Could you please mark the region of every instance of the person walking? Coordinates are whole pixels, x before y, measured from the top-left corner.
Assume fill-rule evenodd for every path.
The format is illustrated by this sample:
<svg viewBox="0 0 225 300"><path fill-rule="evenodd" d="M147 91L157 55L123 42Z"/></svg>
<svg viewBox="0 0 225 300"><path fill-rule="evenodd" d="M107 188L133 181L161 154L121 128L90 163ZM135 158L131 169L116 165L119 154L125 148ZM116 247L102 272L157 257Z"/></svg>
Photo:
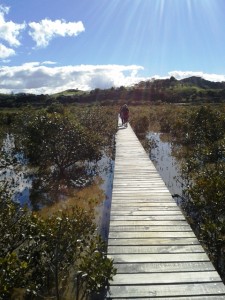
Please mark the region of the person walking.
<svg viewBox="0 0 225 300"><path fill-rule="evenodd" d="M127 105L128 104L124 104L120 109L120 116L122 123L123 126L124 124L126 128L127 126L127 125L129 118L129 109Z"/></svg>

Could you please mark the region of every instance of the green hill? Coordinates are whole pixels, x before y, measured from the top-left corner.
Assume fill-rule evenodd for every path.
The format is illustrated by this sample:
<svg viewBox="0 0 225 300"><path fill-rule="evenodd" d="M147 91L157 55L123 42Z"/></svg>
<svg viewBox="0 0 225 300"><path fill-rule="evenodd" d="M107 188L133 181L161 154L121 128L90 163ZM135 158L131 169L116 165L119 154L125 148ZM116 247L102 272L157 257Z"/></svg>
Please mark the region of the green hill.
<svg viewBox="0 0 225 300"><path fill-rule="evenodd" d="M126 87L122 86L118 88L101 89L97 88L89 92L76 89L69 89L65 91L51 95L38 95L19 93L21 94L9 94L11 95L0 94L0 107L18 107L30 105L34 106L49 106L55 104L78 104L99 102L103 105L114 104L119 104L126 101L128 103L136 105L144 103L187 103L225 103L225 82L212 82L199 77L193 77L178 80L173 77L166 79L154 79L147 81L142 81L131 87Z"/></svg>

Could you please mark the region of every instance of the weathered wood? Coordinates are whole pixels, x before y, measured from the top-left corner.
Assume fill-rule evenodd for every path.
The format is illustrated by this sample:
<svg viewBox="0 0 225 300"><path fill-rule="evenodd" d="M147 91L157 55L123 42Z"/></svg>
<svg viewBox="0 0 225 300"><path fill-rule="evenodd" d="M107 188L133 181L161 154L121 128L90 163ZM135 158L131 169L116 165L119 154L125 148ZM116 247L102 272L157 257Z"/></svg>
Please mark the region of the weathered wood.
<svg viewBox="0 0 225 300"><path fill-rule="evenodd" d="M137 225L132 226L130 225L126 225L122 226L111 226L110 232L122 232L120 231L128 232L133 232L131 231L140 232L149 231L156 232L154 231L167 232L179 232L177 231L186 232L192 232L191 228L188 226L175 226L169 225L163 226L155 225L157 226Z"/></svg>
<svg viewBox="0 0 225 300"><path fill-rule="evenodd" d="M167 298L162 297L158 297L144 298L140 297L130 298L122 298L124 297L116 298L121 300L136 299L141 300L152 299L169 300L220 300L225 299L223 295L212 296L208 296L204 295L206 296L197 296L191 297L193 296L177 297L165 297ZM108 299L116 299L115 297L111 298L110 296Z"/></svg>
<svg viewBox="0 0 225 300"><path fill-rule="evenodd" d="M136 202L131 202L129 203L126 201L121 200L123 201L114 201L112 205L112 207L118 207L116 208L125 207L144 207L162 207L177 207L176 203L166 202L149 202L151 201L145 202L147 201L143 202L139 201L138 205L137 203L137 199Z"/></svg>
<svg viewBox="0 0 225 300"><path fill-rule="evenodd" d="M118 194L114 193L113 195L115 199L121 201L121 200L126 201L128 202L132 200L139 201L149 201L158 202L156 201L163 202L171 202L171 196L170 194L162 195L153 194L152 192L148 191L143 194L131 193L133 194L128 193Z"/></svg>
<svg viewBox="0 0 225 300"><path fill-rule="evenodd" d="M189 226L186 221L182 220L146 220L148 221L144 220L140 219L142 220L113 220L115 221L111 223L111 229L118 226L126 226L139 225L154 226L158 225L161 226L182 226Z"/></svg>
<svg viewBox="0 0 225 300"><path fill-rule="evenodd" d="M194 238L195 236L193 232L192 231L186 232L166 232L168 231L160 232L153 232L149 231L135 232L116 232L110 231L109 236L110 239L117 238L115 239L120 239L124 238L128 239L133 238L162 238L162 237L166 238L173 237L175 238L179 237L183 238L192 237Z"/></svg>
<svg viewBox="0 0 225 300"><path fill-rule="evenodd" d="M128 206L121 203L120 205L116 204L112 205L112 211L114 210L118 211L117 212L121 210L125 211L145 211L149 209L151 209L151 211L157 210L158 211L160 210L161 212L166 210L167 211L175 211L180 213L180 211L178 207L176 206L166 206L162 205L161 207L148 205L144 206Z"/></svg>
<svg viewBox="0 0 225 300"><path fill-rule="evenodd" d="M111 210L111 214L119 216L119 215L126 216L132 215L133 216L150 216L159 215L163 216L174 215L178 215L178 216L182 213L178 210L174 211L164 211L157 209L159 210L148 210L140 211L142 210L136 211L136 210L131 208L130 210Z"/></svg>
<svg viewBox="0 0 225 300"><path fill-rule="evenodd" d="M118 274L115 278L111 285L134 285L161 284L161 283L166 284L179 284L183 283L214 282L218 282L221 280L217 272L215 271L205 271L203 272L180 272L174 273L176 272L170 273L154 273L148 274L150 273L140 274L129 274L129 276L126 275L128 274Z"/></svg>
<svg viewBox="0 0 225 300"><path fill-rule="evenodd" d="M160 253L154 254L156 253L150 254L152 253L144 254L145 253L137 254L132 253L130 254L112 254L108 256L111 257L117 262L123 262L132 263L137 262L135 263L150 262L177 262L198 261L196 262L203 261L208 261L209 259L206 253L189 253L188 255L185 253L168 253L170 254L164 253Z"/></svg>
<svg viewBox="0 0 225 300"><path fill-rule="evenodd" d="M213 271L215 270L212 264L208 261L206 262L165 262L159 263L161 262L147 263L115 263L115 267L117 268L117 274L125 273L129 277L129 273L133 274L138 273L162 273L185 272L196 272L209 271Z"/></svg>
<svg viewBox="0 0 225 300"><path fill-rule="evenodd" d="M147 254L156 253L154 254L161 253L202 253L204 252L203 248L199 245L188 245L186 244L182 246L180 245L159 245L155 246L153 245L143 246L137 245L129 246L131 245L121 246L108 246L108 254L128 254L143 253Z"/></svg>
<svg viewBox="0 0 225 300"><path fill-rule="evenodd" d="M139 299L140 297L144 297L148 299L157 299L159 296L161 300L163 296L164 297L170 297L168 298L165 299L169 300L173 297L179 296L186 300L186 297L194 297L189 299L196 300L195 296L201 296L200 300L205 300L205 296L209 296L218 295L225 296L224 285L220 282L215 282L211 283L209 282L205 283L201 283L195 284L186 283L182 284L172 284L146 285L119 285L111 286L109 295L107 299L119 299L123 298L130 299Z"/></svg>
<svg viewBox="0 0 225 300"><path fill-rule="evenodd" d="M150 220L185 220L184 216L182 215L163 215L139 216L133 216L113 215L111 213L111 225L113 225L113 221L119 220L130 221L137 220L141 220L145 221Z"/></svg>
<svg viewBox="0 0 225 300"><path fill-rule="evenodd" d="M225 288L219 276L182 213L135 135L130 126L124 130L118 130L116 141L116 153L112 199L108 243L108 257L112 258L118 273L110 283L107 299L174 299L208 300L225 299Z"/></svg>
<svg viewBox="0 0 225 300"><path fill-rule="evenodd" d="M162 203L156 203L146 202L144 203L142 202L138 204L136 203L130 203L130 204L125 201L120 201L118 202L114 202L111 207L117 210L120 209L125 209L123 210L130 209L137 209L141 210L152 209L150 210L156 209L160 209L161 211L161 208L173 210L178 210L180 211L176 204L174 203L166 203L160 202Z"/></svg>
<svg viewBox="0 0 225 300"><path fill-rule="evenodd" d="M131 238L127 239L126 236L123 240L122 238L118 239L117 238L108 240L108 245L112 246L114 245L115 246L122 245L120 246L143 245L190 245L199 244L199 242L195 237L193 238L184 238L172 237L164 238L160 236L161 237L145 238Z"/></svg>

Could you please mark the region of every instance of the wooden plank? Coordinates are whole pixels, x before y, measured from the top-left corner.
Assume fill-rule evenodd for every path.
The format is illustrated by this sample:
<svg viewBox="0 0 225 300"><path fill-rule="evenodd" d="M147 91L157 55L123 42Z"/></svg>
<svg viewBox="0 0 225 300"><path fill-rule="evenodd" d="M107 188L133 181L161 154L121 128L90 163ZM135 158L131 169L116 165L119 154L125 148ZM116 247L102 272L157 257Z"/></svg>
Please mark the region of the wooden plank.
<svg viewBox="0 0 225 300"><path fill-rule="evenodd" d="M115 263L115 267L117 268L117 274L124 273L126 273L129 278L129 273L133 274L138 273L166 273L181 272L179 271L186 272L213 271L215 270L213 266L209 261L205 262L194 262L190 261L192 262L167 262L159 263L161 262L145 263Z"/></svg>
<svg viewBox="0 0 225 300"><path fill-rule="evenodd" d="M129 238L129 239L125 237L124 239L120 238L122 239L109 238L108 241L108 245L113 246L121 246L126 245L124 246L133 245L181 245L192 245L199 244L199 242L196 237L192 238L186 238L170 237L166 238L160 237L156 237L145 239L147 238Z"/></svg>
<svg viewBox="0 0 225 300"><path fill-rule="evenodd" d="M140 200L135 199L135 201L131 202L123 199L119 200L115 200L114 198L114 201L111 206L121 206L121 205L125 207L140 207L144 206L149 208L150 207L159 207L163 206L170 207L177 207L177 204L170 201L165 202L161 201L152 201Z"/></svg>
<svg viewBox="0 0 225 300"><path fill-rule="evenodd" d="M155 226L157 225L162 226L189 226L186 221L186 220L147 220L126 220L122 219L124 220L111 220L110 227L112 229L117 226L132 225L138 225Z"/></svg>
<svg viewBox="0 0 225 300"><path fill-rule="evenodd" d="M131 194L128 192L124 192L122 193L118 190L113 189L112 197L119 198L119 199L124 198L131 198L129 199L135 198L139 199L154 200L166 199L171 201L172 197L170 193L153 193L153 192L149 190L150 191L145 191L144 193L134 192Z"/></svg>
<svg viewBox="0 0 225 300"><path fill-rule="evenodd" d="M168 207L174 208L175 206L176 210L180 210L179 209L176 204L177 203L170 202L166 203L162 202L158 203L158 202L138 202L130 203L126 201L115 201L112 203L112 207L114 207L117 209L122 207L123 208L131 208L133 207L140 208L140 210L143 206L145 210L146 208L151 209L154 207L163 207L170 208Z"/></svg>
<svg viewBox="0 0 225 300"><path fill-rule="evenodd" d="M171 196L171 195L168 190L164 189L162 189L159 187L154 187L156 188L152 187L148 187L147 190L147 191L141 188L142 189L138 188L135 192L135 190L131 191L135 194L136 193L137 195L142 194L146 194L146 195L150 194L151 195L153 191L159 195L166 195ZM116 193L119 195L128 194L129 196L130 191L128 191L125 189L118 189Z"/></svg>
<svg viewBox="0 0 225 300"><path fill-rule="evenodd" d="M115 278L111 284L111 286L118 285L145 285L152 284L150 285L159 284L176 284L189 283L218 282L221 280L217 272L215 271L191 272L183 272L163 273L159 273L131 274L118 274Z"/></svg>
<svg viewBox="0 0 225 300"><path fill-rule="evenodd" d="M179 237L184 238L191 237L195 237L194 233L192 231L186 232L150 232L146 231L138 232L116 232L110 231L109 236L109 238L120 239L125 238L129 239L134 238L160 238Z"/></svg>
<svg viewBox="0 0 225 300"><path fill-rule="evenodd" d="M156 231L165 232L169 231L170 232L192 232L192 228L191 230L190 226L175 226L169 225L171 226L165 225L167 226L163 226L155 225L157 226L137 225L127 225L129 226L124 225L122 226L111 226L110 229L111 232L122 232L120 231L129 232L133 231L138 232L150 231L154 232Z"/></svg>
<svg viewBox="0 0 225 300"><path fill-rule="evenodd" d="M118 202L122 202L133 203L131 202L138 203L144 202L159 203L171 203L171 196L153 196L152 194L148 196L149 195L143 194L145 195L137 195L139 196L133 195L113 196L113 200L117 201Z"/></svg>
<svg viewBox="0 0 225 300"><path fill-rule="evenodd" d="M129 177L128 179L126 180L130 182L129 183L123 184L113 184L113 187L122 190L119 192L135 191L135 190L139 191L141 189L142 191L142 189L146 191L150 191L155 190L163 191L167 193L169 191L167 191L165 186L159 183L145 182L145 183L138 181L132 182ZM124 177L123 180L124 182Z"/></svg>
<svg viewBox="0 0 225 300"><path fill-rule="evenodd" d="M131 212L140 211L138 212L142 211L146 212L147 210L154 211L158 211L160 210L162 212L166 211L175 212L179 212L179 214L181 213L179 208L176 206L164 206L162 205L161 207L157 206L147 206L149 205L143 206L134 206L124 205L122 202L119 206L119 204L112 204L111 208L113 212L114 211L133 211Z"/></svg>
<svg viewBox="0 0 225 300"><path fill-rule="evenodd" d="M181 214L180 210L175 207L166 207L162 206L161 208L157 207L154 207L154 206L149 209L148 207L123 207L123 206L118 208L121 208L119 209L118 210L116 206L112 206L112 213L119 214L123 211L124 215L128 214L129 215L131 214L144 215L151 213L151 214L158 215L160 211L160 215L162 215L167 214L165 215L171 214L169 215L177 214ZM148 210L148 213L147 212Z"/></svg>
<svg viewBox="0 0 225 300"><path fill-rule="evenodd" d="M137 184L137 186L148 186L150 189L152 186L156 186L158 185L164 187L166 186L164 185L166 184L162 183L161 178L157 178L153 179L152 176L146 177L146 176L141 178L135 179L130 175L131 176L127 176L123 174L123 175L118 176L118 175L115 177L114 178L113 186L116 187L124 187L124 188L132 186L133 184Z"/></svg>
<svg viewBox="0 0 225 300"><path fill-rule="evenodd" d="M185 220L184 216L182 214L174 215L157 215L139 216L125 215L127 216L119 215L115 215L111 214L111 218L110 216L111 222L109 223L112 223L112 221L117 220L132 221L136 220L136 221L140 220L147 221L147 220L152 221L157 220L155 221L164 220L176 220L180 221Z"/></svg>
<svg viewBox="0 0 225 300"><path fill-rule="evenodd" d="M136 262L140 263L147 262L180 262L180 261L185 262L192 261L190 262L197 261L195 262L204 261L209 261L209 259L206 253L189 253L188 255L185 253L174 253L166 254L168 253L147 254L141 253L143 254L136 254L133 253L129 254L117 254L109 255L109 257L114 259L114 261L122 263L132 263Z"/></svg>
<svg viewBox="0 0 225 300"><path fill-rule="evenodd" d="M219 282L207 283L202 283L197 284L173 284L169 285L169 284L163 285L165 284L155 285L137 285L131 286L133 285L125 286L110 286L110 290L108 295L108 299L120 299L125 297L127 299L137 299L140 297L144 297L148 299L154 299L158 297L171 297L177 296L184 297L185 300L187 296L190 297L201 296L203 300L205 296L218 295L225 296L224 287L223 283ZM165 298L170 300L170 298ZM192 298L193 300L196 298Z"/></svg>
<svg viewBox="0 0 225 300"><path fill-rule="evenodd" d="M204 252L203 248L199 245L190 245L184 244L186 245L156 245L158 246L150 245L146 246L134 245L132 246L128 245L108 246L108 254L127 254L132 253L130 254L141 253L149 254L154 253L156 254L159 253L204 253Z"/></svg>
<svg viewBox="0 0 225 300"><path fill-rule="evenodd" d="M157 210L145 211L147 210L140 211L136 211L131 209L129 210L111 210L111 214L112 216L115 215L120 216L118 215L127 216L155 216L159 215L163 216L176 215L178 216L182 214L181 213L180 210L173 211L169 211L165 210L166 211Z"/></svg>
<svg viewBox="0 0 225 300"><path fill-rule="evenodd" d="M167 298L161 297L151 297L150 299L170 300L220 300L225 299L223 295L219 295L213 296L209 295L206 295L202 296L185 296L185 299L183 296L179 297L180 296L174 297L165 297ZM145 300L150 298L145 298L140 297L136 298L128 298L130 299L132 299ZM118 298L117 299L123 300L127 300L129 299L127 298L120 298L122 297ZM110 297L107 299L115 299L117 298L110 298Z"/></svg>

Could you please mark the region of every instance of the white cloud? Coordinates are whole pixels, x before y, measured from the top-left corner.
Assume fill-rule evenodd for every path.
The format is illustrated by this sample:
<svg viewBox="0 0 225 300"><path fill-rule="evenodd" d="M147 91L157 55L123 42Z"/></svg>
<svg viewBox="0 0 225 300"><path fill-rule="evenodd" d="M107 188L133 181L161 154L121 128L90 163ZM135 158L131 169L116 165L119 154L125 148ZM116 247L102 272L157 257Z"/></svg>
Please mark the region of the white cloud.
<svg viewBox="0 0 225 300"><path fill-rule="evenodd" d="M14 67L4 66L0 67L0 93L16 93L21 92L37 94L50 94L69 89L91 90L97 88L103 89L107 88L125 86L129 86L144 80L168 78L172 76L178 79L193 76L200 76L209 79L208 76L217 80L218 81L224 81L224 75L206 74L199 72L189 72L175 71L169 72L167 76L162 77L157 75L150 77L142 77L137 73L143 69L143 66L133 65L126 66L122 65L90 65L68 66L59 67L54 65L56 63L49 61L45 62L32 62L24 64L20 66L12 66Z"/></svg>
<svg viewBox="0 0 225 300"><path fill-rule="evenodd" d="M9 7L0 6L0 39L1 39L8 43L10 46L15 47L20 46L19 36L22 30L24 30L26 26L25 23L21 24L13 23L15 22L9 21L10 22L5 21L5 14L7 14L9 10Z"/></svg>
<svg viewBox="0 0 225 300"><path fill-rule="evenodd" d="M15 51L13 49L9 48L8 48L2 44L0 44L0 59L4 59L9 57L15 55Z"/></svg>
<svg viewBox="0 0 225 300"><path fill-rule="evenodd" d="M51 61L50 61L45 61L40 64L45 65L54 65L58 63Z"/></svg>
<svg viewBox="0 0 225 300"><path fill-rule="evenodd" d="M0 92L14 93L23 92L39 94L50 94L69 89L91 90L97 88L109 88L113 86L115 87L131 85L145 79L134 75L133 73L143 69L143 67L134 65L129 66L115 65L101 65L97 66L91 65L67 66L61 67L49 66L49 62L45 63L32 62L17 66L10 67L6 66L0 68Z"/></svg>
<svg viewBox="0 0 225 300"><path fill-rule="evenodd" d="M3 5L0 5L0 13L7 14L8 14L8 13L10 9L11 8Z"/></svg>
<svg viewBox="0 0 225 300"><path fill-rule="evenodd" d="M76 36L85 30L83 23L81 21L75 22L67 22L64 20L57 20L53 21L48 19L44 19L39 22L31 22L28 24L30 29L28 33L35 42L37 47L46 47L52 39L58 36L64 37L69 36ZM20 38L22 33L27 27L26 21L21 24L11 21L6 21L5 16L9 12L10 8L0 4L0 42L1 46L0 53L0 59L14 55L15 55L15 51L2 45L6 43L12 48L16 47L21 46Z"/></svg>
<svg viewBox="0 0 225 300"><path fill-rule="evenodd" d="M37 48L38 47L46 47L53 38L57 36L65 37L66 36L76 36L85 30L83 23L81 21L75 22L66 22L63 20L57 20L53 21L48 19L44 19L39 22L40 23L34 22L30 22L28 26L32 29L29 32L29 34L36 43Z"/></svg>

